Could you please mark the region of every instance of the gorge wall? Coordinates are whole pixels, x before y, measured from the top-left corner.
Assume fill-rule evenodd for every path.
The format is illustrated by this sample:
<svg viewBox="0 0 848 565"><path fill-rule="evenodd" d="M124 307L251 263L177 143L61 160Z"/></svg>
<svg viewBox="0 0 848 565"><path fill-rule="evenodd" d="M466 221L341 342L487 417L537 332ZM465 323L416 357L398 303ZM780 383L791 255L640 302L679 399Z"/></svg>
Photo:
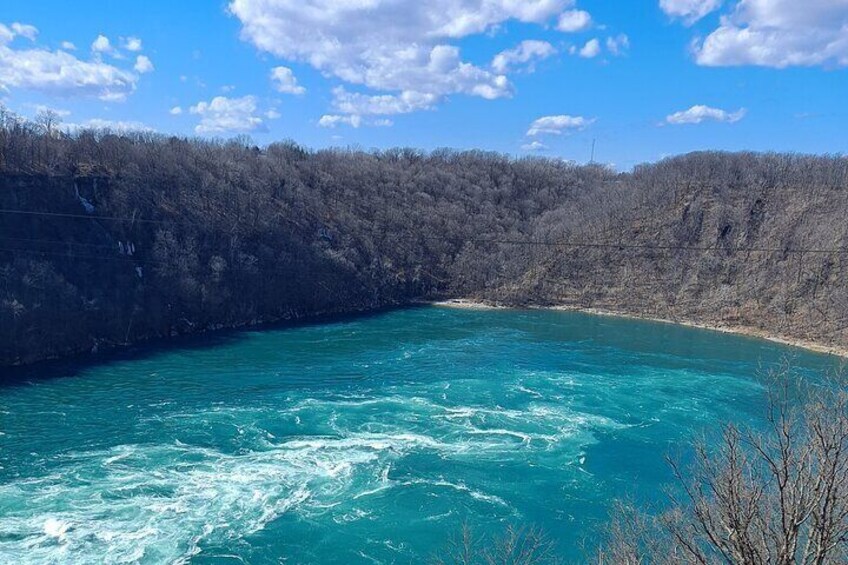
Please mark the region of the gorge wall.
<svg viewBox="0 0 848 565"><path fill-rule="evenodd" d="M82 132L73 136L42 133L29 123L6 122L0 134L0 365L20 364L163 337L332 313L365 311L435 298L468 297L517 306L563 304L660 317L756 327L777 335L839 346L848 345L848 289L845 280L848 252L848 162L847 158L770 154L697 153L669 159L622 174L595 165L581 166L549 159L520 159L480 152L393 150L375 153L350 150L309 151L287 142L260 149L245 141L214 142L141 134Z"/></svg>

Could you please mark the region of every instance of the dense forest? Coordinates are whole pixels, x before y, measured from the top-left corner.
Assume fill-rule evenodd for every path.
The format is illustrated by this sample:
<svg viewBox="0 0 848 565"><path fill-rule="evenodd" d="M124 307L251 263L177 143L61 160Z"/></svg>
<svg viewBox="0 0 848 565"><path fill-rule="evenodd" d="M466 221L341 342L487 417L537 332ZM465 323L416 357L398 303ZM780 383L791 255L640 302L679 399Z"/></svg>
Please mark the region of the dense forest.
<svg viewBox="0 0 848 565"><path fill-rule="evenodd" d="M597 165L580 166L555 159L524 158L474 151L396 149L370 152L346 149L310 151L288 141L259 148L246 139L219 141L103 131L63 131L52 114L28 121L0 109L0 365L18 364L161 337L335 313L365 311L437 298L474 298L512 305L568 305L684 320L752 326L780 336L848 346L848 287L845 283L848 241L848 158L746 153L695 153L641 166L624 175Z"/></svg>

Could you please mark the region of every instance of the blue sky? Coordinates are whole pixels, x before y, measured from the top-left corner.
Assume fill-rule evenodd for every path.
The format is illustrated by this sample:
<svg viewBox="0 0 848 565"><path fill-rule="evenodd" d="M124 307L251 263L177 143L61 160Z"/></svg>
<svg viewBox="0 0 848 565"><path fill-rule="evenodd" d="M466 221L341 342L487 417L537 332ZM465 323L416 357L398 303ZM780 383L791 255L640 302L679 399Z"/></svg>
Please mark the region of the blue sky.
<svg viewBox="0 0 848 565"><path fill-rule="evenodd" d="M342 145L382 148L394 146L476 148L520 155L537 154L585 162L596 139L596 159L623 169L674 154L703 149L756 150L840 153L848 149L846 104L848 55L848 0L400 0L226 0L208 1L4 0L0 9L0 101L14 112L30 117L45 106L61 113L66 126L146 127L165 133L221 137L248 134L259 144L287 138L313 148Z"/></svg>

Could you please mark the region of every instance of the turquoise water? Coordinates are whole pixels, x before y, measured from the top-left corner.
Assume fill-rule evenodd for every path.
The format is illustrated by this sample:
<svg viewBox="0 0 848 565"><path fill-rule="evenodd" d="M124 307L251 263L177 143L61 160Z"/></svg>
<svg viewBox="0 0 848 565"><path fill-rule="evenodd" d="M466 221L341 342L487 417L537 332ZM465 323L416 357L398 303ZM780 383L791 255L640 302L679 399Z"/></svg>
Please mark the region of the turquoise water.
<svg viewBox="0 0 848 565"><path fill-rule="evenodd" d="M538 524L556 539L565 558L579 560L615 496L660 501L660 488L671 479L663 456L680 451L692 434L725 419L756 424L765 400L759 372L790 354L802 371L811 374L834 365L834 360L757 340L659 324L547 311L469 311L427 307L320 325L232 334L89 365L63 365L8 374L0 387L0 561L8 563L410 563L429 559L464 522L480 533L500 531L507 524Z"/></svg>

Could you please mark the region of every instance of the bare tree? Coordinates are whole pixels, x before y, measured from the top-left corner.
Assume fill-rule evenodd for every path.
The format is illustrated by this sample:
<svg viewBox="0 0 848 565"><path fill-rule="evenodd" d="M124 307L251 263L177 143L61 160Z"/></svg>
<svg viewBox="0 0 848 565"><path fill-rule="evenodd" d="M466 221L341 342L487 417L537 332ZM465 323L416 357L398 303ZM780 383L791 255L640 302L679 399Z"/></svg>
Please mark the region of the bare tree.
<svg viewBox="0 0 848 565"><path fill-rule="evenodd" d="M541 529L534 527L527 528L508 526L502 534L490 538L475 535L472 529L466 524L455 537L454 536L432 561L433 565L538 565L558 563L556 545Z"/></svg>
<svg viewBox="0 0 848 565"><path fill-rule="evenodd" d="M704 442L696 444L694 464L685 467L672 462L678 488L671 491L671 509L657 516L646 515L627 505L621 505L614 510L607 543L598 553L596 561L603 564L681 563L751 565L817 565L848 562L848 392L840 379L815 388L800 408L793 398L792 381L784 375L770 397L766 430L741 429L733 425L725 425L718 448L712 449Z"/></svg>
<svg viewBox="0 0 848 565"><path fill-rule="evenodd" d="M47 136L52 136L55 134L58 127L62 123L61 115L54 110L47 108L39 111L35 117L35 122Z"/></svg>
<svg viewBox="0 0 848 565"><path fill-rule="evenodd" d="M286 142L258 148L247 137L232 141L177 138L149 132L114 132L92 129L62 131L58 113L46 112L30 122L0 107L0 194L4 211L0 262L10 273L0 284L0 301L22 305L15 334L10 317L0 321L0 365L27 362L152 338L181 333L332 312L358 311L434 298L473 298L514 305L566 305L761 330L771 335L843 348L848 346L848 252L844 249L848 236L848 157L704 152L666 159L625 173L545 159L517 159L486 152L339 149L314 151ZM25 279L40 261L49 263L56 274L49 287L34 289ZM80 212L78 193L98 209L86 222L72 216ZM119 244L130 241L137 251L122 257ZM54 301L61 293L75 300Z"/></svg>

